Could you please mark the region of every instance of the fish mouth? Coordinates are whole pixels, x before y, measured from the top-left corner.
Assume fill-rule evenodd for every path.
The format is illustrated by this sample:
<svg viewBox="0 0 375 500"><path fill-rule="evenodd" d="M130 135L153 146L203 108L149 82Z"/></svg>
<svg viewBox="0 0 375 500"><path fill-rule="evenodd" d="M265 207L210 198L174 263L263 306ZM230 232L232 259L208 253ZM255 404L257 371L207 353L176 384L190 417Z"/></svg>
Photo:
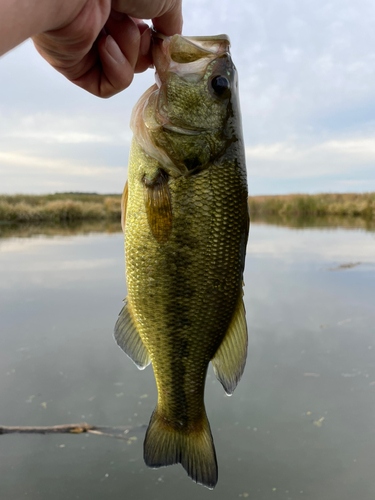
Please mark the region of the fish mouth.
<svg viewBox="0 0 375 500"><path fill-rule="evenodd" d="M156 82L159 87L165 82L169 73L176 73L180 77L189 81L199 81L205 74L208 64L215 59L229 52L230 44L230 40L228 36L224 34L211 36L194 36L188 37L180 35L175 35L168 37L159 32L153 31L152 36L152 55L156 72Z"/></svg>

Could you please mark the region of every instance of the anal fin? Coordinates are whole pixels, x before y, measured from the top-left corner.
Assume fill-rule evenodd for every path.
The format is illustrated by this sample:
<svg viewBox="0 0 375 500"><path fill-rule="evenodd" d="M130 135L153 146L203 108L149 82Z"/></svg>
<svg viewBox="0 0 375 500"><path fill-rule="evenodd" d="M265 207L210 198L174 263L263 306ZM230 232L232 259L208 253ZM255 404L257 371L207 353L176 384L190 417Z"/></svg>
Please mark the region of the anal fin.
<svg viewBox="0 0 375 500"><path fill-rule="evenodd" d="M147 350L140 336L132 316L127 299L124 299L124 306L120 313L115 326L114 335L115 340L119 347L129 356L139 369L143 369L150 364L151 360Z"/></svg>
<svg viewBox="0 0 375 500"><path fill-rule="evenodd" d="M243 302L242 294L241 294L231 322L222 342L212 359L213 368L216 376L223 386L226 393L230 396L235 389L243 373L246 361L247 351L247 329L245 312L245 308Z"/></svg>

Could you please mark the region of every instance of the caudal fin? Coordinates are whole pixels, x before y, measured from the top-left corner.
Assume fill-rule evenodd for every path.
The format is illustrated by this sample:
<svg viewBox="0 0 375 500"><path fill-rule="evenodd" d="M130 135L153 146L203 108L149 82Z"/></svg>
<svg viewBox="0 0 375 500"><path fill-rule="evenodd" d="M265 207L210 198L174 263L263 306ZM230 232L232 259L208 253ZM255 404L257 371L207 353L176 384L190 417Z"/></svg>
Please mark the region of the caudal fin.
<svg viewBox="0 0 375 500"><path fill-rule="evenodd" d="M144 443L144 460L147 466L157 468L174 464L181 463L189 475L194 481L211 489L215 487L218 477L218 472L215 449L208 420L205 413L197 430L189 431L183 428L177 430L166 422L166 420L159 416L157 407L151 417Z"/></svg>

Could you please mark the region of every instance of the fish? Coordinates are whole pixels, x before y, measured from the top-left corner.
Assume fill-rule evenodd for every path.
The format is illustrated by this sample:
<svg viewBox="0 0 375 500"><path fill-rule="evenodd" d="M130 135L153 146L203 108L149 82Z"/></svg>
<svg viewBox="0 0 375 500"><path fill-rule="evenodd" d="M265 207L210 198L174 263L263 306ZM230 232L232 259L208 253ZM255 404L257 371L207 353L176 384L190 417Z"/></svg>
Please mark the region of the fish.
<svg viewBox="0 0 375 500"><path fill-rule="evenodd" d="M249 227L248 196L244 146L240 114L237 72L230 54L230 42L227 35L192 37L177 35L169 37L153 33L152 48L156 83L145 92L133 109L131 123L133 134L128 167L128 179L122 196L122 221L125 239L126 280L128 293L115 327L115 341L141 370L152 363L158 391L158 401L149 423L144 442L144 460L147 466L154 468L180 463L195 482L213 489L218 481L217 457L204 403L205 381L210 360L215 374L228 395L232 394L242 375L247 357L247 329L243 296L243 275Z"/></svg>

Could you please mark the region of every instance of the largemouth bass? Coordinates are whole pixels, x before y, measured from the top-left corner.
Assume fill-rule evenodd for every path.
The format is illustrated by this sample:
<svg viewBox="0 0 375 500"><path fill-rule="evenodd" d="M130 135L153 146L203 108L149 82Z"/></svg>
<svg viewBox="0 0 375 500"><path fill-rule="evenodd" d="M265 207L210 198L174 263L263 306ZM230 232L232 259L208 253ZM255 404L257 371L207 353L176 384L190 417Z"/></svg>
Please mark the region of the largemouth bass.
<svg viewBox="0 0 375 500"><path fill-rule="evenodd" d="M124 190L122 212L125 237L126 272L128 295L115 327L115 338L118 344L141 370L152 362L158 390L158 403L152 415L144 443L144 460L147 465L154 468L181 463L193 480L213 489L217 482L217 461L212 437L204 405L204 391L207 369L210 361L227 394L232 394L243 372L247 353L247 334L243 296L243 273L249 225L245 160L238 96L237 74L229 52L229 40L226 35L203 37L164 36L156 34L153 41L153 55L156 71L156 83L140 98L133 111L131 125L134 135L131 148L127 183Z"/></svg>

